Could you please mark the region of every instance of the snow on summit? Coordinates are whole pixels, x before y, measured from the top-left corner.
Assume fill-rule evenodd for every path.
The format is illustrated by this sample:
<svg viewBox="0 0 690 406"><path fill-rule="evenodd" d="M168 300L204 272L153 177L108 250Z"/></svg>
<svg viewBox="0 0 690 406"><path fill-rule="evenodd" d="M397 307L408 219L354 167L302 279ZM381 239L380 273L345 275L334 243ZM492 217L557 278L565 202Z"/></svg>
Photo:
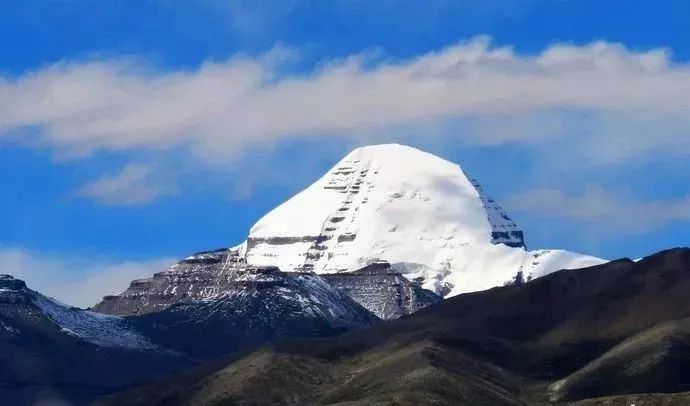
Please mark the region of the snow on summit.
<svg viewBox="0 0 690 406"><path fill-rule="evenodd" d="M524 277L537 277L556 270L597 264L604 261L563 251L526 251L522 231L494 200L485 195L479 183L469 177L458 165L412 147L394 144L360 147L350 153L313 184L267 214L252 227L244 248L247 262L257 265L275 265L285 271L312 270L318 273L330 273L356 270L370 263L383 260L390 262L409 279L421 282L423 287L447 296L489 288L513 279L520 271Z"/></svg>

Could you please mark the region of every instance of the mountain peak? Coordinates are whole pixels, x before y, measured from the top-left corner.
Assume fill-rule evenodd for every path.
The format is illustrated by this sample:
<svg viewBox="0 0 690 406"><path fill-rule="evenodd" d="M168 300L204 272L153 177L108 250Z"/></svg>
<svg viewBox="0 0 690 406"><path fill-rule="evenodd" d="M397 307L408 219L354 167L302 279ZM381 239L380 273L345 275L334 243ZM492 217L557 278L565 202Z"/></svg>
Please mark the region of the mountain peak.
<svg viewBox="0 0 690 406"><path fill-rule="evenodd" d="M503 244L513 247L524 247L524 234L503 209L495 201L486 194L477 180L473 178L457 164L416 148L401 144L394 143L390 144L381 144L359 147L346 156L341 162L368 160L386 168L394 178L408 182L415 180L423 185L417 185L417 190L428 188L430 184L437 183L435 187L448 189L449 195L462 193L467 198L476 200L478 198L484 211L485 216L491 230L491 242L495 244ZM397 186L401 190L392 194L395 195L403 192L407 185L403 184ZM468 224L468 216L464 216L462 224ZM480 220L483 216L476 216L475 219Z"/></svg>
<svg viewBox="0 0 690 406"><path fill-rule="evenodd" d="M486 195L479 184L456 164L426 152L397 143L361 147L353 150L313 184L267 214L252 227L244 249L247 262L258 265L276 265L283 271L308 270L323 273L351 271L380 260L388 261L427 288L441 294L454 294L470 290L485 289L510 280L520 271L527 276L545 259L553 265L564 265L559 261L551 261L552 255L542 252L535 254L542 259L531 258L524 249L523 232L494 200Z"/></svg>
<svg viewBox="0 0 690 406"><path fill-rule="evenodd" d="M370 157L378 156L381 157L398 157L414 155L424 155L439 159L432 154L411 146L395 143L387 143L385 144L374 144L357 147L348 154L342 159L348 159L349 156L355 155L362 156L359 154L365 154Z"/></svg>
<svg viewBox="0 0 690 406"><path fill-rule="evenodd" d="M23 280L17 279L13 276L8 274L0 274L0 290L20 290L26 288L26 284Z"/></svg>

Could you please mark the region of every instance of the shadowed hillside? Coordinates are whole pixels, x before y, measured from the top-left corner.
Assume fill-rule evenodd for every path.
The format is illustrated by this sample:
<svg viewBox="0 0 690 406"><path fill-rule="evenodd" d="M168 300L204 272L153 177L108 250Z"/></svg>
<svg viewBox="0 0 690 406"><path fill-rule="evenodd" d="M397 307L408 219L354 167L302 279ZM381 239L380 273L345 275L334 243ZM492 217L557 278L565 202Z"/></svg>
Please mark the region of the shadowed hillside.
<svg viewBox="0 0 690 406"><path fill-rule="evenodd" d="M687 390L690 378L684 365L690 364L687 318L690 314L690 249L675 249L656 254L637 262L621 260L586 269L561 271L530 282L458 296L429 307L413 315L367 330L318 341L292 341L234 356L204 370L129 392L111 400L117 404L326 404L521 404L546 403L642 392L681 392Z"/></svg>

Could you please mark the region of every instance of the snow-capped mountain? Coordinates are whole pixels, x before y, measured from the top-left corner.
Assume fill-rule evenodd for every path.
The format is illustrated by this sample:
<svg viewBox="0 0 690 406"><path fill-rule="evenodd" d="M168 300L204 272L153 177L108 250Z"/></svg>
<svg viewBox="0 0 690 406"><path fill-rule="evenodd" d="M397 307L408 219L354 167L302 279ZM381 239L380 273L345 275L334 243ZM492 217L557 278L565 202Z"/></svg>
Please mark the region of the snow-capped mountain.
<svg viewBox="0 0 690 406"><path fill-rule="evenodd" d="M563 268L580 268L605 262L600 259L557 250L527 251L522 231L493 199L489 198L478 183L455 164L416 149L399 145L378 145L355 149L312 185L267 214L250 229L247 240L233 248L197 253L146 279L136 280L121 295L109 296L91 310L76 309L57 302L27 288L24 283L9 276L0 276L0 358L8 360L0 370L0 384L4 376L19 386L4 392L1 384L0 395L21 404L45 398L34 390L36 381L50 390L46 398L84 403L99 395L251 346L284 339L326 337L378 324L383 319L397 319L459 293L487 289L507 282L532 279ZM48 373L40 366L22 376L26 358L37 365L50 365ZM98 387L87 393L80 388Z"/></svg>
<svg viewBox="0 0 690 406"><path fill-rule="evenodd" d="M409 279L420 282L423 287L448 297L461 293L486 289L515 279L518 275L526 279L538 277L560 269L585 267L606 262L601 259L558 250L526 251L522 231L496 202L485 194L478 182L470 177L457 165L425 152L403 145L389 144L361 147L351 152L316 182L267 214L252 227L247 240L240 248L249 264L262 266L273 265L284 271L309 270L318 273L328 273L352 271L378 261L388 261Z"/></svg>

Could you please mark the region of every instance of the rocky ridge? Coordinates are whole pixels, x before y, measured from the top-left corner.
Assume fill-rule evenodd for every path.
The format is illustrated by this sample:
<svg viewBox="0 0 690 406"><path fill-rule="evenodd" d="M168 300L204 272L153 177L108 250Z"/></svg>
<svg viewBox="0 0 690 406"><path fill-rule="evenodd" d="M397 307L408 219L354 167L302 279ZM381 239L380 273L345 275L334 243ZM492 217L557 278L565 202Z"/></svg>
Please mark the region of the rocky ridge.
<svg viewBox="0 0 690 406"><path fill-rule="evenodd" d="M190 359L156 345L125 318L97 313L67 306L28 288L24 282L9 275L0 275L0 403L10 405L37 404L86 404L94 399L122 388L165 376L196 364Z"/></svg>
<svg viewBox="0 0 690 406"><path fill-rule="evenodd" d="M329 284L354 300L382 319L387 320L395 319L415 312L432 304L444 299L440 296L423 288L418 284L408 280L387 262L380 262L371 264L356 271L321 275Z"/></svg>
<svg viewBox="0 0 690 406"><path fill-rule="evenodd" d="M308 271L284 272L273 266L253 266L246 263L240 249L232 248L197 253L175 264L165 271L156 273L150 278L132 281L129 288L119 295L107 296L92 309L101 313L125 316L139 316L159 312L175 306L240 300L258 292L273 292L285 295L297 290L300 284L316 289L322 303L316 303L294 298L298 302L305 304L304 311L311 313L318 312L323 316L332 313L338 316L348 315L349 300L353 301L382 319L392 319L410 313L442 299L438 296L409 281L387 263L374 264L352 273L326 274L320 276Z"/></svg>

